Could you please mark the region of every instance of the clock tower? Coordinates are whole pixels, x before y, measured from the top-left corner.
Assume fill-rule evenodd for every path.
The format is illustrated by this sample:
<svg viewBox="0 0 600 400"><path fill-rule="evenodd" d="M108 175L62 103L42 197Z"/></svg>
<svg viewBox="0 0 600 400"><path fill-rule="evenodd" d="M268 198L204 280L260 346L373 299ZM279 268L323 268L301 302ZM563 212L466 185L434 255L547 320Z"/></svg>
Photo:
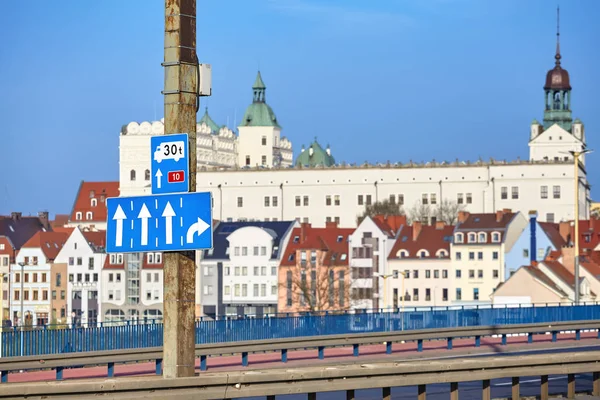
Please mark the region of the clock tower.
<svg viewBox="0 0 600 400"><path fill-rule="evenodd" d="M546 81L544 86L545 98L545 106L543 126L545 131L553 125L557 124L568 132L572 132L572 128L573 122L571 108L571 88L569 75L567 70L562 68L561 63L560 44L559 40L560 36L558 22L557 25L557 39L555 59L555 67L547 72Z"/></svg>

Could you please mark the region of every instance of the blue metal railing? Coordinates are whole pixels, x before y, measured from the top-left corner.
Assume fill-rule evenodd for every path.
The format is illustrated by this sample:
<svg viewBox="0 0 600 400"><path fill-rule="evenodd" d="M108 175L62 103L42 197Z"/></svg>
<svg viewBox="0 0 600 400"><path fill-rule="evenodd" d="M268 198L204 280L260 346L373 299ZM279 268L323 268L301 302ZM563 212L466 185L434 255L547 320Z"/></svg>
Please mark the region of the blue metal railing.
<svg viewBox="0 0 600 400"><path fill-rule="evenodd" d="M463 327L593 320L600 320L600 304L573 306L495 307L406 308L402 311L382 312L374 310L363 313L315 313L304 315L293 315L280 314L262 317L204 319L196 321L196 344L202 344L310 336L422 329ZM161 322L114 325L94 327L76 327L51 330L47 327L11 328L2 332L1 356L19 356L139 348L161 346L163 342L163 326Z"/></svg>

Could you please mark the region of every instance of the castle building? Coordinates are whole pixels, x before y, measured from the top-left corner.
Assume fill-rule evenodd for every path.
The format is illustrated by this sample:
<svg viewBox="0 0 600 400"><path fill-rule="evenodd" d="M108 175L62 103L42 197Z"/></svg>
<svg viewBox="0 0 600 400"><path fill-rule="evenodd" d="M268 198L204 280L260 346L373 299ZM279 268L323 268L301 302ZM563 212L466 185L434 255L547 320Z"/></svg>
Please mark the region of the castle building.
<svg viewBox="0 0 600 400"><path fill-rule="evenodd" d="M543 124L533 121L529 140L530 160L504 161L448 162L365 164L359 166L336 163L328 145L325 151L316 140L300 153L292 167L292 144L282 136L280 123L265 99L265 85L259 72L253 87L253 102L248 108L238 129L239 135L224 126L216 133L217 126L206 114L198 125L198 177L197 191L211 191L214 199L213 217L222 221L290 221L309 222L315 227L324 227L327 222L336 222L342 227L356 227L356 216L362 213L367 205L387 199L408 209L417 204L429 206L433 210L445 201L455 203L471 213L494 213L498 210L509 209L526 214L533 209L538 210L540 221L554 222L573 219L575 201L573 157L568 152L584 150L586 146L583 123L577 119L573 121L571 107L571 88L569 74L561 65L560 47L557 40L556 64L547 74L544 89L545 98ZM142 182L131 179L131 171L147 172L150 167L149 136L162 133L162 123L131 123L121 131L121 196L149 193L150 179ZM587 181L584 156L580 156L579 169L579 217L587 220L590 208L590 187Z"/></svg>

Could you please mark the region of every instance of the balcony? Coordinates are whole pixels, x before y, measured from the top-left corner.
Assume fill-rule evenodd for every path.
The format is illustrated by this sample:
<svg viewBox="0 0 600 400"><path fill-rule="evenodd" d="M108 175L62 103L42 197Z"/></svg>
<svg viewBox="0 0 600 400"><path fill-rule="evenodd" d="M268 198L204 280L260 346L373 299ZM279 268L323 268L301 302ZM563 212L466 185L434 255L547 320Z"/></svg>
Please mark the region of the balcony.
<svg viewBox="0 0 600 400"><path fill-rule="evenodd" d="M371 258L353 258L351 261L350 266L353 267L373 268L373 259Z"/></svg>

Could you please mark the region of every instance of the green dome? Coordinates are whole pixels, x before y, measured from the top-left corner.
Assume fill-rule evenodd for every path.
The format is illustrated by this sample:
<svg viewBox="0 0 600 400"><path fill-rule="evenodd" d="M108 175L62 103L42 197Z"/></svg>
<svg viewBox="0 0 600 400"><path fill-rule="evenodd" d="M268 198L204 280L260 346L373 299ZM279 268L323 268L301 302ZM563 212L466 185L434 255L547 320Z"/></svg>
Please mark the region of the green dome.
<svg viewBox="0 0 600 400"><path fill-rule="evenodd" d="M295 165L298 166L308 166L306 167L322 166L329 167L335 165L335 160L333 156L331 156L329 146L327 146L327 150L324 150L315 138L315 141L305 150L303 145L302 151L297 158Z"/></svg>
<svg viewBox="0 0 600 400"><path fill-rule="evenodd" d="M211 133L218 133L220 129L218 125L211 118L208 113L208 109L206 106L204 114L198 123L200 124L204 123L211 129Z"/></svg>
<svg viewBox="0 0 600 400"><path fill-rule="evenodd" d="M259 70L256 79L253 85L253 103L248 106L240 123L239 127L251 126L256 127L261 126L281 128L273 111L270 106L266 102L265 97L266 87L261 76L260 71Z"/></svg>

